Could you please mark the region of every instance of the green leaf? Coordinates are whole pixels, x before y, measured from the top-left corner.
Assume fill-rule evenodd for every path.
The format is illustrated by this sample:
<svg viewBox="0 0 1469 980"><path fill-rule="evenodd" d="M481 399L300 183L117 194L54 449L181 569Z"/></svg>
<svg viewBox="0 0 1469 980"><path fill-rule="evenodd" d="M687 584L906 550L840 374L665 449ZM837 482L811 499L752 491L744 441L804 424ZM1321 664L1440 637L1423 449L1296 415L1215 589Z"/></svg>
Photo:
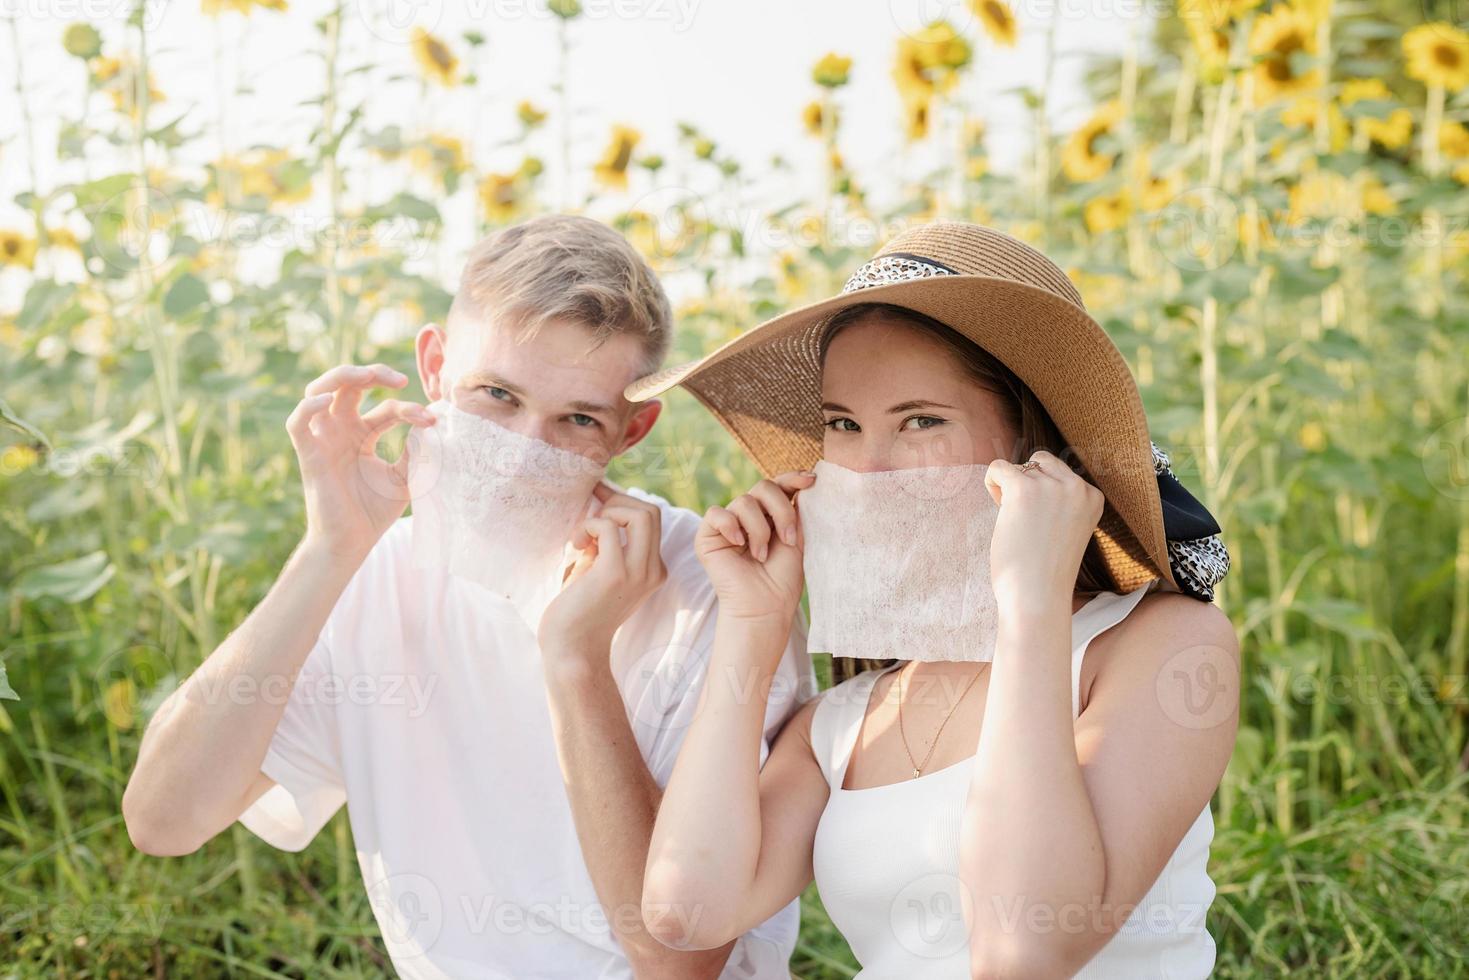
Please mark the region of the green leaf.
<svg viewBox="0 0 1469 980"><path fill-rule="evenodd" d="M51 565L30 569L20 575L10 591L23 599L55 598L67 603L79 603L95 595L115 575L115 569L103 551L95 551L82 557Z"/></svg>
<svg viewBox="0 0 1469 980"><path fill-rule="evenodd" d="M0 397L0 422L17 430L29 437L36 446L45 448L48 452L51 448L51 443L44 433L17 415L4 400Z"/></svg>
<svg viewBox="0 0 1469 980"><path fill-rule="evenodd" d="M0 661L0 699L19 700L19 696L9 684L6 669L3 661Z"/></svg>
<svg viewBox="0 0 1469 980"><path fill-rule="evenodd" d="M208 291L206 285L199 279L191 274L185 274L172 284L163 300L164 313L173 318L179 318L202 306L208 299Z"/></svg>

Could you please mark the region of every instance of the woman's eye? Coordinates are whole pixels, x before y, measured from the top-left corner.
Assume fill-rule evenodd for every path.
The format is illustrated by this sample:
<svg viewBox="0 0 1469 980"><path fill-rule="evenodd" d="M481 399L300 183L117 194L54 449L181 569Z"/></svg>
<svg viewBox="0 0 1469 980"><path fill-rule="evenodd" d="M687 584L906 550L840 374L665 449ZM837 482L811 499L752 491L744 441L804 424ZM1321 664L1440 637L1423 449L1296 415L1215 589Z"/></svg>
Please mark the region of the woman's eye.
<svg viewBox="0 0 1469 980"><path fill-rule="evenodd" d="M568 416L568 420L575 426L580 427L589 427L599 425L599 421L590 416L580 413L576 413Z"/></svg>
<svg viewBox="0 0 1469 980"><path fill-rule="evenodd" d="M905 420L903 427L906 429L911 429L922 430L932 428L945 423L944 419L932 416L916 416Z"/></svg>
<svg viewBox="0 0 1469 980"><path fill-rule="evenodd" d="M826 428L834 431L849 432L856 432L860 431L860 427L852 419L844 417L837 417L824 422Z"/></svg>

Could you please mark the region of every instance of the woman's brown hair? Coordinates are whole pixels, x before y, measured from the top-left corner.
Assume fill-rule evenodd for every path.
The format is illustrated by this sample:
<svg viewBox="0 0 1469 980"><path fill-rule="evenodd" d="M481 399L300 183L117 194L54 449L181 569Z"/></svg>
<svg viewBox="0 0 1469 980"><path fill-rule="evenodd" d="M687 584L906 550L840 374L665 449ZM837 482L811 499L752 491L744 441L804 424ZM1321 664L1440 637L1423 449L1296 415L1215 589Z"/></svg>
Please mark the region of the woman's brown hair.
<svg viewBox="0 0 1469 980"><path fill-rule="evenodd" d="M1065 460L1080 477L1096 485L1084 466L1068 446L1051 417L1027 385L1005 365L974 342L936 319L901 306L879 303L861 303L840 310L826 322L820 344L820 360L823 365L831 341L841 330L875 318L899 322L926 332L945 345L976 384L1000 397L1007 423L1014 436L1008 457L1011 462L1021 463L1038 450L1046 450ZM1086 594L1117 590L1094 538L1088 545L1078 572L1075 591ZM833 685L867 670L892 666L896 659L880 660L833 657L832 666Z"/></svg>

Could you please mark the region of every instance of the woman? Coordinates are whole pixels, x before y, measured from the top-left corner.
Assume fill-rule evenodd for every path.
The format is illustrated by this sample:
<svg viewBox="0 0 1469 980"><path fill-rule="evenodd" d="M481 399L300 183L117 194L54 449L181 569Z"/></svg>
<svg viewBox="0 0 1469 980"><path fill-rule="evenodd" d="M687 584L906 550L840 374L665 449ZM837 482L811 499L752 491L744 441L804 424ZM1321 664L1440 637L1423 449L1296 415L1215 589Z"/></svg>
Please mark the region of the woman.
<svg viewBox="0 0 1469 980"><path fill-rule="evenodd" d="M1228 564L1211 517L1177 483L1149 439L1138 393L1125 364L1059 268L1019 240L979 226L943 223L910 231L857 272L840 296L769 321L699 362L630 387L634 401L682 382L706 404L773 478L706 516L695 545L721 600L717 635L703 699L662 800L645 873L644 916L650 930L669 946L716 947L783 907L815 877L825 907L869 977L1204 977L1213 969L1214 947L1203 920L1215 889L1205 870L1212 825L1208 805L1233 748L1238 702L1237 642L1227 617L1206 601ZM803 707L781 733L767 761L758 758L763 699L802 593L805 533L816 528L815 485L825 479L858 489L877 479L963 472L976 467L997 510L972 569L905 564L905 577L932 583L896 602L864 585L884 572L857 544L887 539L893 552L940 547L973 529L963 513L930 527L955 495L912 493L873 498L898 529L850 522L851 567L804 567L812 583L812 631L825 620L839 670L876 635L892 661L849 677ZM913 609L958 588L974 626L942 633L939 622L911 623ZM830 608L840 595L870 597L862 607ZM826 541L825 564L845 543ZM821 514L841 511L828 493ZM842 630L848 617L871 625Z"/></svg>

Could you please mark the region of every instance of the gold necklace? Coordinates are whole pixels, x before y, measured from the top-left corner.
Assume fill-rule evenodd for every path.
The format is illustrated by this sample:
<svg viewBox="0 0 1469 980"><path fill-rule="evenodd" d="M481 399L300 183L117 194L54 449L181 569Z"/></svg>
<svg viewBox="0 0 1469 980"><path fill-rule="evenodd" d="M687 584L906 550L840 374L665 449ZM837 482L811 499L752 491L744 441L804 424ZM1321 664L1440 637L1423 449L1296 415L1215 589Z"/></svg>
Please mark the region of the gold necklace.
<svg viewBox="0 0 1469 980"><path fill-rule="evenodd" d="M897 673L898 697L898 716L901 739L910 762L914 766L912 778L917 779L933 754L943 730L950 719L984 670L977 671L943 719L936 733L928 751L921 763L915 761L904 730L902 712L902 672L901 667Z"/></svg>

